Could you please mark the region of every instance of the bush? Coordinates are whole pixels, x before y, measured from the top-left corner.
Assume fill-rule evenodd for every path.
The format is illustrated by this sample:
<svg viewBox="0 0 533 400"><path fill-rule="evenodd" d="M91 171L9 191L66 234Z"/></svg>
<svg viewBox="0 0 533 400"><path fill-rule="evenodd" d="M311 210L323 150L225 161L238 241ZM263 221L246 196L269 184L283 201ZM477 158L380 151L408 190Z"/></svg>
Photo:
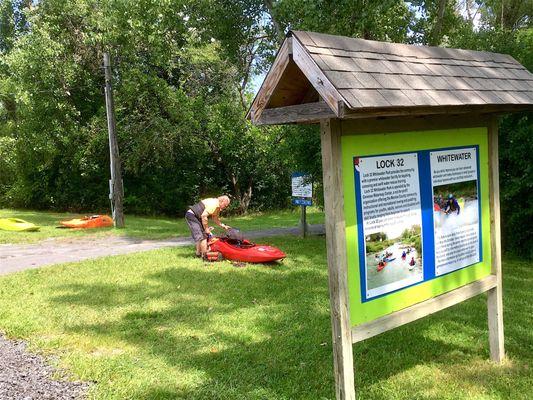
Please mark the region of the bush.
<svg viewBox="0 0 533 400"><path fill-rule="evenodd" d="M531 165L531 155L533 151L533 127L532 123L533 113L523 113L509 116L502 119L500 126L499 156L501 224L504 249L525 258L533 258L533 208L531 203L533 187L533 169Z"/></svg>

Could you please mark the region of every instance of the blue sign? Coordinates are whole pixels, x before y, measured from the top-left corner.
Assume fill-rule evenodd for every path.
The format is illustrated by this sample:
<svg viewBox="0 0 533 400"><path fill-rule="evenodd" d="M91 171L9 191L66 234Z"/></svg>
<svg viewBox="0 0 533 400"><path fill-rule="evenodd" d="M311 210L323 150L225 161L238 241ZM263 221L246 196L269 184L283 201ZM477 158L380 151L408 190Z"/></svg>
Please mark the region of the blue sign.
<svg viewBox="0 0 533 400"><path fill-rule="evenodd" d="M312 199L308 198L294 198L293 196L292 200L292 204L294 205L307 206L312 206Z"/></svg>

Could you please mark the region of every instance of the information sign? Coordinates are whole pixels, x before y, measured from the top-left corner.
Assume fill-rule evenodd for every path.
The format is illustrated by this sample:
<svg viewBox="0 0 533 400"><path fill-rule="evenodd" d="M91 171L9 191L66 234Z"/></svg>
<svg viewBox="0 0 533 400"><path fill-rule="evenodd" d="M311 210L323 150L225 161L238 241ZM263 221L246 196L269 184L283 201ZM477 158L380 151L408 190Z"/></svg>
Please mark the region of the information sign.
<svg viewBox="0 0 533 400"><path fill-rule="evenodd" d="M297 172L292 174L291 179L292 186L292 205L311 206L312 204L313 186L309 176L303 173Z"/></svg>
<svg viewBox="0 0 533 400"><path fill-rule="evenodd" d="M488 145L486 128L471 128L448 131L407 132L397 133L385 139L366 135L342 137L347 252L348 260L348 281L352 325L357 325L428 299L489 275L491 271L490 258L488 199Z"/></svg>

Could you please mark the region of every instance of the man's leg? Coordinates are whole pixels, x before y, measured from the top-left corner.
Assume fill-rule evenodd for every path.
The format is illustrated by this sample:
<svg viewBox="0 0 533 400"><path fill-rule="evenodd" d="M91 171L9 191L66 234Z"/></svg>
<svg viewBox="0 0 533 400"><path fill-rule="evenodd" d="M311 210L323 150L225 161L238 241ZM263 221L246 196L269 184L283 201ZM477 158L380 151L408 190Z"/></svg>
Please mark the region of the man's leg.
<svg viewBox="0 0 533 400"><path fill-rule="evenodd" d="M205 257L206 254L208 249L207 243L207 239L204 239L199 242L200 244L200 252L203 257Z"/></svg>
<svg viewBox="0 0 533 400"><path fill-rule="evenodd" d="M205 245L206 250L202 252L202 242L206 242L202 224L200 220L190 212L187 212L185 218L190 229L194 242L195 240L196 254L198 256L203 256L207 250L207 242Z"/></svg>

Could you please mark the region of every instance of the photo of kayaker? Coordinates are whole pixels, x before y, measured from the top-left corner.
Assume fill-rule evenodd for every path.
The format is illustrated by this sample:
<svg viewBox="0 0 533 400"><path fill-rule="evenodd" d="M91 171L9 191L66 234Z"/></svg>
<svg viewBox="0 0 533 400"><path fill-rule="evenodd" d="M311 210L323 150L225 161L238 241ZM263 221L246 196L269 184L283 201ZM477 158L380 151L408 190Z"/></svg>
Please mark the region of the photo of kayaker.
<svg viewBox="0 0 533 400"><path fill-rule="evenodd" d="M437 186L433 187L434 203L434 211L435 225L440 227L446 225L460 225L478 223L478 207L477 184L476 180L469 181Z"/></svg>
<svg viewBox="0 0 533 400"><path fill-rule="evenodd" d="M477 188L477 179L468 181L451 183L433 187L434 210L433 214L436 251L435 266L437 275L453 271L475 263L479 261L479 202Z"/></svg>
<svg viewBox="0 0 533 400"><path fill-rule="evenodd" d="M420 225L414 225L403 230L399 236L395 237L391 237L385 232L379 232L365 236L366 258L366 269L367 291L373 293L386 292L400 288L421 280L423 276L421 236L421 229Z"/></svg>

